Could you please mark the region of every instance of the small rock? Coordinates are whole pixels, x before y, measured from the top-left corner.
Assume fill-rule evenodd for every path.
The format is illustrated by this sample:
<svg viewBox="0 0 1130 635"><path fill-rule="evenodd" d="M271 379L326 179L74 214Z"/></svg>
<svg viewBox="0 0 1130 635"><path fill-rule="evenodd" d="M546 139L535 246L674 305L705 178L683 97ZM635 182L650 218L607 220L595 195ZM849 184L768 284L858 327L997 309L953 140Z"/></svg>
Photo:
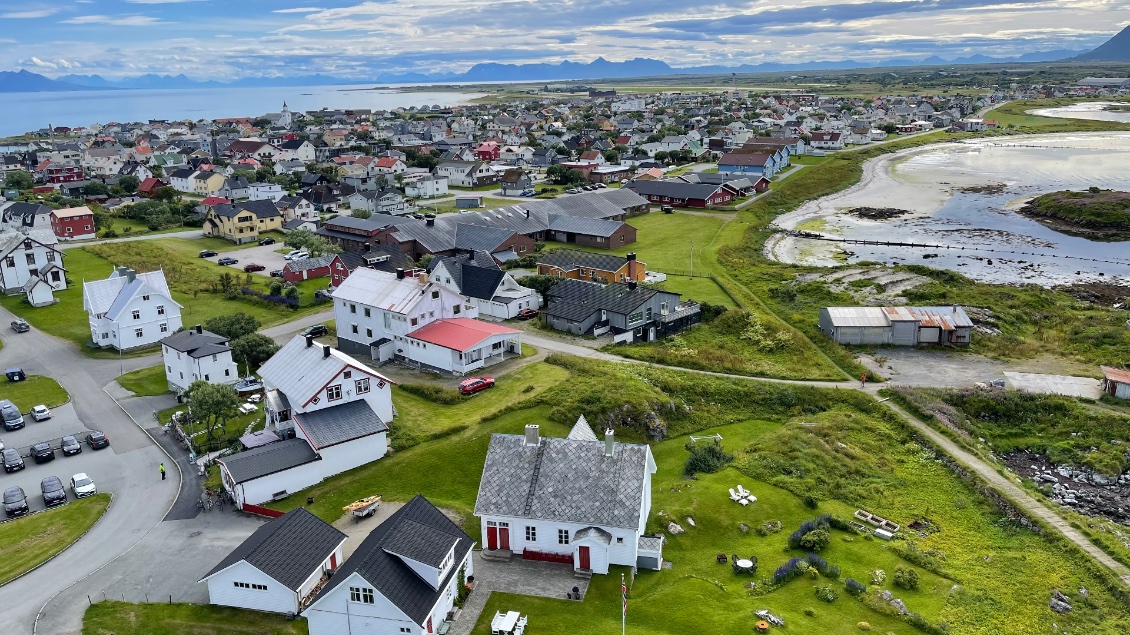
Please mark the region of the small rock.
<svg viewBox="0 0 1130 635"><path fill-rule="evenodd" d="M695 527L696 526L695 522L692 517L686 517L687 522L691 527Z"/></svg>
<svg viewBox="0 0 1130 635"><path fill-rule="evenodd" d="M740 523L739 526L739 530L743 533L747 533L750 531L750 527L744 523Z"/></svg>
<svg viewBox="0 0 1130 635"><path fill-rule="evenodd" d="M672 535L679 535L685 533L685 531L679 524L675 522L670 522L667 528L667 532Z"/></svg>
<svg viewBox="0 0 1130 635"><path fill-rule="evenodd" d="M883 600L888 602L893 599L893 595L891 591L887 590L883 590L880 595Z"/></svg>
<svg viewBox="0 0 1130 635"><path fill-rule="evenodd" d="M909 612L902 600L897 598L890 601L889 604L898 611L900 615L905 615Z"/></svg>

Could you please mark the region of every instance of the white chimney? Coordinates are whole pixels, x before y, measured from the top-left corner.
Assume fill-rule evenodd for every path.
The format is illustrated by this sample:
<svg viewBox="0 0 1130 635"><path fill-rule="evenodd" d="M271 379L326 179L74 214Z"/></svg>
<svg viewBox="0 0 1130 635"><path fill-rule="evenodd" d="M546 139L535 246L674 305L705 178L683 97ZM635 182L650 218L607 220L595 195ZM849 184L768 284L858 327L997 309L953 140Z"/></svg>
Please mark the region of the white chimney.
<svg viewBox="0 0 1130 635"><path fill-rule="evenodd" d="M538 446L540 441L539 436L539 425L533 424L525 425L525 445L530 446Z"/></svg>
<svg viewBox="0 0 1130 635"><path fill-rule="evenodd" d="M614 436L614 431L610 428L605 430L605 446L604 455L611 458L614 454L615 443Z"/></svg>

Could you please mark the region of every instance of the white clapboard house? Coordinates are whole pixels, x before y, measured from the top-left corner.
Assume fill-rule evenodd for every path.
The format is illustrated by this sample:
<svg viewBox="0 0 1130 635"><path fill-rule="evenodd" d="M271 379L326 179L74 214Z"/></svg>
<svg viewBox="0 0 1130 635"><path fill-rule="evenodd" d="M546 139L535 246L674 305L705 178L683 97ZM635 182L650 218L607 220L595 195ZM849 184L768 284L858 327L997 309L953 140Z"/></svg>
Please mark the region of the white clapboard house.
<svg viewBox="0 0 1130 635"><path fill-rule="evenodd" d="M199 582L207 583L210 604L279 613L298 614L312 595L343 562L342 548L347 535L313 515L304 508L299 507L260 527L206 574Z"/></svg>
<svg viewBox="0 0 1130 635"><path fill-rule="evenodd" d="M57 238L51 230L33 230L25 232L9 231L0 234L0 284L7 295L24 294L31 306L45 306L55 303L53 292L67 288L66 273L63 267L64 252L57 248Z"/></svg>
<svg viewBox="0 0 1130 635"><path fill-rule="evenodd" d="M662 537L643 535L651 506L651 479L657 468L649 446L616 442L612 431L606 431L604 441L598 439L582 416L566 438L541 438L538 425L527 425L524 435L492 434L474 511L480 518L486 549L508 551L528 559L571 564L577 571L606 574L610 564L659 570L662 562Z"/></svg>
<svg viewBox="0 0 1130 635"><path fill-rule="evenodd" d="M425 498L419 494L374 529L330 579L302 614L307 619L310 635L422 635L444 632L451 626L445 622L454 605L460 580L473 575L472 539Z"/></svg>
<svg viewBox="0 0 1130 635"><path fill-rule="evenodd" d="M170 390L178 394L184 392L194 381L201 380L218 384L234 384L239 380L236 362L233 360L228 338L202 329L201 324L195 327L177 332L161 340L162 356L167 382Z"/></svg>
<svg viewBox="0 0 1130 635"><path fill-rule="evenodd" d="M314 342L312 337L295 336L258 370L265 389L266 429L280 440L218 459L223 485L239 506L260 504L311 486L331 476L380 459L387 453L387 432L394 415L391 394L392 381L330 346Z"/></svg>
<svg viewBox="0 0 1130 635"><path fill-rule="evenodd" d="M140 273L125 267L117 267L107 279L83 283L83 306L87 313L93 342L102 348L110 347L126 350L153 345L182 327L181 305L172 299L170 290L162 270Z"/></svg>
<svg viewBox="0 0 1130 635"><path fill-rule="evenodd" d="M438 257L433 259L429 266L429 277L431 281L463 295L474 305L479 314L505 319L515 318L522 309L538 309L541 305L541 296L537 291L519 285L510 273L502 270L490 254L483 251L476 251L471 254L449 257Z"/></svg>

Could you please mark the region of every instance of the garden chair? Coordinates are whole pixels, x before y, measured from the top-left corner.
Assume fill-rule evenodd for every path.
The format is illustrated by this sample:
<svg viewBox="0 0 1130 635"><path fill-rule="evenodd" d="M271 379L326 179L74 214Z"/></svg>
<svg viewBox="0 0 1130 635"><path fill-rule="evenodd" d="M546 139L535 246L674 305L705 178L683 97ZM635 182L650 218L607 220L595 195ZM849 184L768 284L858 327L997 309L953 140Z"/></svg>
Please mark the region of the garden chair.
<svg viewBox="0 0 1130 635"><path fill-rule="evenodd" d="M733 488L729 488L729 492L731 500L736 501L736 502L741 500L742 498Z"/></svg>
<svg viewBox="0 0 1130 635"><path fill-rule="evenodd" d="M717 562L720 564L726 564L727 562L727 557L724 553L721 553L717 554Z"/></svg>
<svg viewBox="0 0 1130 635"><path fill-rule="evenodd" d="M740 496L743 497L747 497L751 495L751 493L743 488L743 486L739 484L737 487L737 491Z"/></svg>

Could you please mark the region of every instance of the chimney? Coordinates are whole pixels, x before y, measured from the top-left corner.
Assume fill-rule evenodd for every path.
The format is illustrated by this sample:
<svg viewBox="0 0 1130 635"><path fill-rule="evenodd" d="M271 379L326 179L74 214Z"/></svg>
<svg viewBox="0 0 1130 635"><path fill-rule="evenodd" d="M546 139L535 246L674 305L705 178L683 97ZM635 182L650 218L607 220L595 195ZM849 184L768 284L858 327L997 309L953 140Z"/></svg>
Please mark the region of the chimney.
<svg viewBox="0 0 1130 635"><path fill-rule="evenodd" d="M323 359L327 359L330 357L331 351L331 347L327 345L323 345Z"/></svg>
<svg viewBox="0 0 1130 635"><path fill-rule="evenodd" d="M524 442L526 446L538 446L540 442L539 435L539 426L535 424L529 424L525 426L525 438Z"/></svg>
<svg viewBox="0 0 1130 635"><path fill-rule="evenodd" d="M605 444L604 455L611 458L614 454L615 443L614 436L614 431L610 428L605 431Z"/></svg>
<svg viewBox="0 0 1130 635"><path fill-rule="evenodd" d="M405 278L405 272L403 268L398 268L397 267L396 272L397 279L401 280Z"/></svg>
<svg viewBox="0 0 1130 635"><path fill-rule="evenodd" d="M195 332L198 334L202 334L202 325L198 325L200 324L196 325L195 326Z"/></svg>
<svg viewBox="0 0 1130 635"><path fill-rule="evenodd" d="M421 286L427 285L428 281L428 273L424 270L420 270L417 274L417 278Z"/></svg>
<svg viewBox="0 0 1130 635"><path fill-rule="evenodd" d="M627 284L628 286L629 291L634 291L637 287L637 283L634 279L630 279Z"/></svg>
<svg viewBox="0 0 1130 635"><path fill-rule="evenodd" d="M435 219L436 218L432 217L430 218L426 218L426 226L429 227L434 227L435 223Z"/></svg>
<svg viewBox="0 0 1130 635"><path fill-rule="evenodd" d="M631 281L635 281L637 277L637 259L635 253L631 252L626 255L628 267L628 276Z"/></svg>
<svg viewBox="0 0 1130 635"><path fill-rule="evenodd" d="M136 280L136 271L131 268L127 268L125 272L126 277L128 282L131 283Z"/></svg>
<svg viewBox="0 0 1130 635"><path fill-rule="evenodd" d="M310 335L306 335L305 337L306 347L308 348L312 346L313 345L314 337Z"/></svg>
<svg viewBox="0 0 1130 635"><path fill-rule="evenodd" d="M365 243L364 250L367 253L371 252L372 243Z"/></svg>
<svg viewBox="0 0 1130 635"><path fill-rule="evenodd" d="M530 217L530 211L531 210L527 209L525 211L525 216L528 220Z"/></svg>

